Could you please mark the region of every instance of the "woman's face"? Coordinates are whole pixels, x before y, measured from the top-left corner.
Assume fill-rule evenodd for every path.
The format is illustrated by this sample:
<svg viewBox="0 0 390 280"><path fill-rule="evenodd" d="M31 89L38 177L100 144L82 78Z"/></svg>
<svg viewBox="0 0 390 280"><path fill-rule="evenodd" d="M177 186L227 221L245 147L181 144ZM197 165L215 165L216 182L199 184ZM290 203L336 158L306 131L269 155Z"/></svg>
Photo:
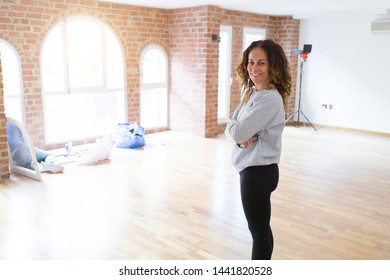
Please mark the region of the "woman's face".
<svg viewBox="0 0 390 280"><path fill-rule="evenodd" d="M248 54L248 61L247 70L250 78L255 85L256 89L260 90L268 87L271 81L269 74L269 66L266 53L263 49L259 48L255 48Z"/></svg>

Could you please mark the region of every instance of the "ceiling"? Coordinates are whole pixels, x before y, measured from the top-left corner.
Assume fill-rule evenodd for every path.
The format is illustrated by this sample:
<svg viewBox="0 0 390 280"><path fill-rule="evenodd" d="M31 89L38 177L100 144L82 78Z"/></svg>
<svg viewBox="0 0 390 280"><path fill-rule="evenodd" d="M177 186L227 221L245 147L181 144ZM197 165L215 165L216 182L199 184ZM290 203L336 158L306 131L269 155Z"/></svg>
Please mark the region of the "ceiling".
<svg viewBox="0 0 390 280"><path fill-rule="evenodd" d="M296 18L307 18L320 16L322 14L332 12L355 11L367 11L373 14L384 14L390 7L390 0L99 0L97 1L119 3L132 5L152 7L168 9L183 8L206 5L215 5L226 9L249 12L260 14L281 15L290 15Z"/></svg>

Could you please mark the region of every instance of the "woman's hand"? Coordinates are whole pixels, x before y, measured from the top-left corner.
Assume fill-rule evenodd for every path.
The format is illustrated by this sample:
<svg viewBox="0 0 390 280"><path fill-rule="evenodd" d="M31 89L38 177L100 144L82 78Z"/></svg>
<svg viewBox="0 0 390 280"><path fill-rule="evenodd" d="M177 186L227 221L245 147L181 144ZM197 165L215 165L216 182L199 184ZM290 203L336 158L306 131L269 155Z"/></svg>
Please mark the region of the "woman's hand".
<svg viewBox="0 0 390 280"><path fill-rule="evenodd" d="M236 145L240 148L245 148L249 147L255 142L258 140L259 136L260 135L256 134L249 139L241 143L239 143Z"/></svg>
<svg viewBox="0 0 390 280"><path fill-rule="evenodd" d="M242 143L245 147L248 147L252 145L253 143L253 137L251 137L251 138Z"/></svg>

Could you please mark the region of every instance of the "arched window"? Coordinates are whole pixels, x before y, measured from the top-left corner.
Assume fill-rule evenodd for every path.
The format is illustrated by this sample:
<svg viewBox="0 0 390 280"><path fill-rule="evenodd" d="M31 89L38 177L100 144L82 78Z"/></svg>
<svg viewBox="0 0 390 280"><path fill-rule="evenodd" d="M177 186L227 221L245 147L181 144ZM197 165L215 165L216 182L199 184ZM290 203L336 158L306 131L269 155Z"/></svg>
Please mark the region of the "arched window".
<svg viewBox="0 0 390 280"><path fill-rule="evenodd" d="M20 58L17 52L10 44L5 41L0 39L0 48L2 68L2 72L4 91L4 97L5 113L7 117L14 118L22 124L24 123L23 110L23 102Z"/></svg>
<svg viewBox="0 0 390 280"><path fill-rule="evenodd" d="M149 45L143 52L141 56L141 82L140 80L141 95L140 122L142 126L149 129L154 128L160 128L168 126L168 61L166 53L162 48L156 45Z"/></svg>
<svg viewBox="0 0 390 280"><path fill-rule="evenodd" d="M45 138L47 143L57 143L74 140L78 140L100 136L114 131L118 122L126 121L124 60L121 48L118 41L112 31L99 21L93 18L85 16L75 16L66 19L57 24L49 33L45 39L41 54L42 85L44 105Z"/></svg>

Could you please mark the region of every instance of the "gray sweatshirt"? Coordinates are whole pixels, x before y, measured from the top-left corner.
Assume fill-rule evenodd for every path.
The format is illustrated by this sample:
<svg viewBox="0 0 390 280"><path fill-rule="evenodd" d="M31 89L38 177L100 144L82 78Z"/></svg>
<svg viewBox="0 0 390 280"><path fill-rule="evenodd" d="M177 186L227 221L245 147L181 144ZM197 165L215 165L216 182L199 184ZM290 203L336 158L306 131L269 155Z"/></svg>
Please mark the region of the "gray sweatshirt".
<svg viewBox="0 0 390 280"><path fill-rule="evenodd" d="M282 142L282 133L285 126L285 117L282 97L276 89L264 90L253 92L248 102L243 106L241 102L236 110L230 115L225 132L228 137L235 142L232 153L232 162L238 173L249 166L268 165L275 163L279 164L280 159ZM259 136L257 141L250 146L245 148L238 147L236 143L242 143L257 134Z"/></svg>

